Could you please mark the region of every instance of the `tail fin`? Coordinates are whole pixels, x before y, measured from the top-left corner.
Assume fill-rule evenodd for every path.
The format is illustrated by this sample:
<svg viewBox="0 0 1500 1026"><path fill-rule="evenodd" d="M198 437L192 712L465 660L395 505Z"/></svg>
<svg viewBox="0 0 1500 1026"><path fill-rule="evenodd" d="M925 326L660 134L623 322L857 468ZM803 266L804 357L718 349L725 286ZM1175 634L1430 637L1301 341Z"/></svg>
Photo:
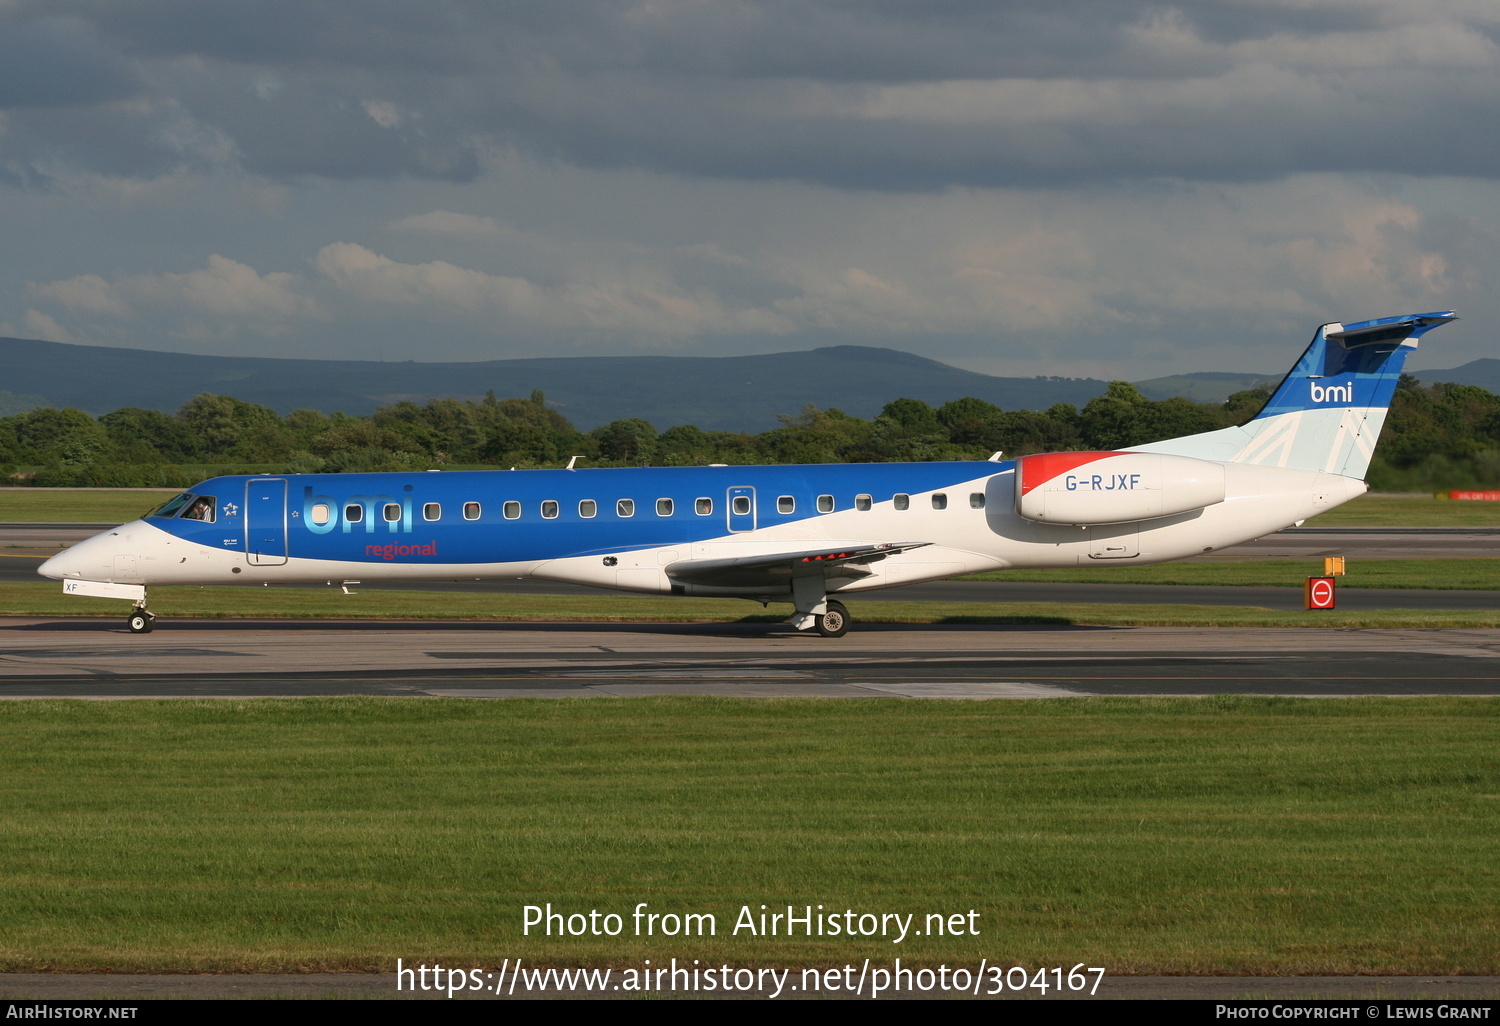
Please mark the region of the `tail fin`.
<svg viewBox="0 0 1500 1026"><path fill-rule="evenodd" d="M1458 318L1450 311L1322 325L1306 351L1257 416L1243 426L1133 447L1131 451L1163 453L1216 461L1257 464L1326 472L1363 480L1407 356L1428 330Z"/></svg>

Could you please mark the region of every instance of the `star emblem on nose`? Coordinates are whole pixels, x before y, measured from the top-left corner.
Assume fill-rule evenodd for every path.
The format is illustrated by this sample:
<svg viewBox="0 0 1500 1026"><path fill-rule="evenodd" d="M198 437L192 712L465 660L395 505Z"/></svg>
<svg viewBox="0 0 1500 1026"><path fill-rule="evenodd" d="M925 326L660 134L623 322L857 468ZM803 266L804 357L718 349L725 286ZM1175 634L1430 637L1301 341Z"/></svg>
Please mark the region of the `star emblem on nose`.
<svg viewBox="0 0 1500 1026"><path fill-rule="evenodd" d="M232 516L237 514L239 507L233 503L227 503L223 506L223 510L226 516Z"/></svg>

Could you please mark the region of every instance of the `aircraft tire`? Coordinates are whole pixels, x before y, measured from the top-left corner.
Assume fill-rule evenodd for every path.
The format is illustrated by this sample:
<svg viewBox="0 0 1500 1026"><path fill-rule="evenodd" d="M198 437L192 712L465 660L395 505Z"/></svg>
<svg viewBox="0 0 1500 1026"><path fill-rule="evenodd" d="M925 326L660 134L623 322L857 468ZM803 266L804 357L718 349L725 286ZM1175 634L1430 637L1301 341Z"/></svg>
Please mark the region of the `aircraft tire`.
<svg viewBox="0 0 1500 1026"><path fill-rule="evenodd" d="M129 616L127 622L128 629L133 633L150 633L154 628L154 615L144 610L138 610Z"/></svg>
<svg viewBox="0 0 1500 1026"><path fill-rule="evenodd" d="M822 637L843 637L847 632L850 625L850 618L846 607L841 603L834 601L828 601L825 613L816 617L815 629Z"/></svg>

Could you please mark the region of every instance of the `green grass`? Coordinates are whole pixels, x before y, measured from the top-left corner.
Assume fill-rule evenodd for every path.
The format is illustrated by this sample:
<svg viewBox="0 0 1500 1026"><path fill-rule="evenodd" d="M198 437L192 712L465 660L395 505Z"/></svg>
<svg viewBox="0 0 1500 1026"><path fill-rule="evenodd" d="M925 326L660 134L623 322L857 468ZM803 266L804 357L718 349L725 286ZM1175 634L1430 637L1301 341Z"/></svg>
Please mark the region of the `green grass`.
<svg viewBox="0 0 1500 1026"><path fill-rule="evenodd" d="M143 489L60 489L0 488L0 522L126 522L176 494L171 490ZM1365 495L1308 523L1319 526L1411 526L1500 527L1500 503L1492 502L1438 500L1422 496Z"/></svg>
<svg viewBox="0 0 1500 1026"><path fill-rule="evenodd" d="M97 489L0 487L0 522L35 523L122 523L138 518L176 494L174 490L148 489Z"/></svg>
<svg viewBox="0 0 1500 1026"><path fill-rule="evenodd" d="M7 971L392 971L396 960L485 968L519 956L529 963L634 965L677 959L781 966L887 964L1103 965L1112 974L1498 973L1500 878L1493 870L1500 833L1500 701L1456 698L1308 700L1227 697L959 703L790 699L513 700L351 699L1 703L0 968ZM979 937L911 937L907 941L731 936L741 905L907 913L978 913ZM550 904L563 911L714 913L717 936L687 939L522 936L522 906Z"/></svg>
<svg viewBox="0 0 1500 1026"><path fill-rule="evenodd" d="M1333 527L1346 526L1459 527L1500 527L1500 502L1438 499L1422 495L1365 495L1308 521L1309 526Z"/></svg>
<svg viewBox="0 0 1500 1026"><path fill-rule="evenodd" d="M1019 569L971 575L960 580L1124 584L1303 587L1307 576L1323 576L1322 560L1214 560L1204 558L1146 566L1067 569ZM1364 560L1355 558L1348 561L1349 572L1338 580L1338 588L1374 588L1483 590L1500 589L1500 558L1437 559L1431 560Z"/></svg>
<svg viewBox="0 0 1500 1026"><path fill-rule="evenodd" d="M317 589L223 587L152 587L150 608L166 620L199 617L461 620L515 622L780 622L790 615L790 604L773 605L766 610L742 600L677 598L626 595L566 596L363 590L346 597L337 588ZM1386 627L1500 627L1500 610L1475 610L1273 611L1262 607L1091 603L848 602L855 623L957 624L1103 624L1127 626ZM129 608L126 602L65 596L58 583L0 583L0 616L111 616L123 619Z"/></svg>

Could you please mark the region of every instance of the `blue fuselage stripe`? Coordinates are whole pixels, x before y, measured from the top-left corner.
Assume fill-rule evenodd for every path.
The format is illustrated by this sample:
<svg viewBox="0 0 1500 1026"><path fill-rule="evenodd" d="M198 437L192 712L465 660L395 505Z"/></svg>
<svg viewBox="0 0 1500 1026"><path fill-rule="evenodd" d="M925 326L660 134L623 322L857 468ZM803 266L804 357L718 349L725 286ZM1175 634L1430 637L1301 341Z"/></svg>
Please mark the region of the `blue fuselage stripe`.
<svg viewBox="0 0 1500 1026"><path fill-rule="evenodd" d="M861 495L878 505L899 494L920 495L1013 470L1010 461L895 464L865 464L316 475L287 475L286 555L292 558L349 562L457 564L523 562L673 545L820 517L819 496L832 496L833 511L850 510ZM216 522L152 517L148 522L186 540L218 549L246 544L244 521L246 502L264 493L266 477L216 477L193 487L192 494L214 497ZM597 514L590 518L579 514L581 500L593 500ZM634 515L621 517L616 502L631 499ZM711 499L712 513L699 514L698 499ZM672 500L669 516L657 513L660 499ZM779 498L790 496L794 510L782 513ZM465 519L465 506L477 502L477 518ZM543 517L543 503L555 503L555 517ZM438 505L439 518L429 520L429 503ZM350 506L358 507L358 522L345 515ZM740 512L749 498L750 513Z"/></svg>

